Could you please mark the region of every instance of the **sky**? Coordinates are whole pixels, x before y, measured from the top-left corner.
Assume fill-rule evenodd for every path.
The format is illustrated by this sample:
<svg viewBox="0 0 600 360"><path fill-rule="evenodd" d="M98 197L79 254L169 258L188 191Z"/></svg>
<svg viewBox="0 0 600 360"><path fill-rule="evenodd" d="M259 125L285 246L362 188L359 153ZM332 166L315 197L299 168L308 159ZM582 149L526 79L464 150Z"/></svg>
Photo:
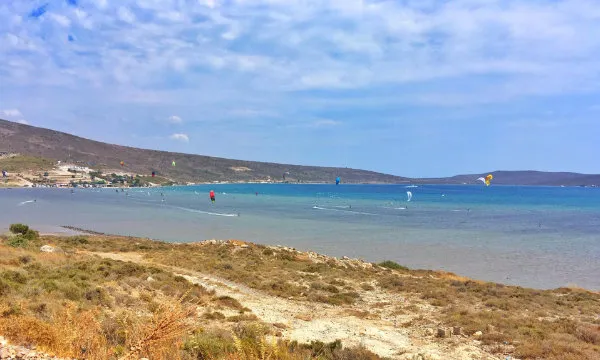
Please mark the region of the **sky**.
<svg viewBox="0 0 600 360"><path fill-rule="evenodd" d="M430 177L500 170L534 170L600 173L600 8L595 0L328 0L0 0L0 118L58 130L101 141L139 147L242 159L300 164L361 168L405 176Z"/></svg>

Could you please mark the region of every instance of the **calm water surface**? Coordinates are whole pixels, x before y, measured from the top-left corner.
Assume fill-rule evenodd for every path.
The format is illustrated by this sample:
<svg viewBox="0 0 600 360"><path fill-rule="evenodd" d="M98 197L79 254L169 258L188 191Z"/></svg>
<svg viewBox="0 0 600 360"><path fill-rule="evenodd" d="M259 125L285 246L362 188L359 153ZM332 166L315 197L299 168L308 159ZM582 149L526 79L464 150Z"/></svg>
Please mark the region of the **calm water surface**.
<svg viewBox="0 0 600 360"><path fill-rule="evenodd" d="M169 241L187 242L215 238L237 238L265 244L281 244L338 256L360 257L370 261L393 260L413 268L441 269L480 279L540 288L574 285L600 290L600 188L490 186L430 186L408 187L404 185L291 185L245 184L141 189L130 189L126 192L117 192L113 189L77 189L72 193L63 189L0 189L0 228L6 228L12 222L29 223L44 231L58 231L60 225L69 225L103 232L147 237ZM211 204L207 192L213 188L217 194L217 203ZM412 201L407 202L407 190L413 193Z"/></svg>

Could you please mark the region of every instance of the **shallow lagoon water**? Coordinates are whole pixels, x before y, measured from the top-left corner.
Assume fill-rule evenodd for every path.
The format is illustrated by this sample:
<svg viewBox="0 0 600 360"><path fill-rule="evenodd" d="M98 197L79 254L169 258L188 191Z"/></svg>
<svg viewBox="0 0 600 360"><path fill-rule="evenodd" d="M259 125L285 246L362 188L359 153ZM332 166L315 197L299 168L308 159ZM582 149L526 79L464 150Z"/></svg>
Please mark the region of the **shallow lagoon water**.
<svg viewBox="0 0 600 360"><path fill-rule="evenodd" d="M43 231L60 231L60 225L69 225L107 233L147 237L169 241L189 242L215 238L225 239L234 238L267 244L278 244L339 256L359 257L370 261L393 260L412 268L440 269L479 279L539 288L550 288L568 285L576 285L596 290L600 289L600 189L567 187L461 186L351 185L229 184L129 190L117 193L114 189L76 189L73 193L64 189L0 189L0 228L17 221L28 223ZM211 204L207 194L211 188L217 193L217 203ZM407 190L413 193L412 202L407 202Z"/></svg>

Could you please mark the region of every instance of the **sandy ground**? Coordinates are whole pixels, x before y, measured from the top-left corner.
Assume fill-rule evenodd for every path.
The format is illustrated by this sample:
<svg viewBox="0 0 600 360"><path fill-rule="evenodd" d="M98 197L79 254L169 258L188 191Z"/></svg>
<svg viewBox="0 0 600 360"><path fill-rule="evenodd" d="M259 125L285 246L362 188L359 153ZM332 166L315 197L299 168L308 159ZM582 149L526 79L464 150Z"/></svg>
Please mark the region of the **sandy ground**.
<svg viewBox="0 0 600 360"><path fill-rule="evenodd" d="M432 327L414 326L402 326L413 318L430 316L432 309L422 305L418 313L399 315L393 315L390 309L399 304L412 303L415 299L401 298L378 289L361 294L363 302L351 307L342 307L275 297L226 280L215 276L173 267L158 265L144 260L141 254L131 253L91 253L99 256L116 260L155 265L182 276L192 283L199 284L215 291L218 296L230 296L249 309L264 322L285 325L281 335L285 338L302 342L314 340L329 342L339 339L346 345L362 345L381 356L397 359L416 359L427 360L442 359L454 360L477 359L489 360L502 358L488 354L479 347L480 343L475 339L464 336L454 336L444 339L434 337L435 324L432 319ZM354 311L369 311L377 316L363 318L348 314ZM380 310L373 310L383 303L391 305Z"/></svg>

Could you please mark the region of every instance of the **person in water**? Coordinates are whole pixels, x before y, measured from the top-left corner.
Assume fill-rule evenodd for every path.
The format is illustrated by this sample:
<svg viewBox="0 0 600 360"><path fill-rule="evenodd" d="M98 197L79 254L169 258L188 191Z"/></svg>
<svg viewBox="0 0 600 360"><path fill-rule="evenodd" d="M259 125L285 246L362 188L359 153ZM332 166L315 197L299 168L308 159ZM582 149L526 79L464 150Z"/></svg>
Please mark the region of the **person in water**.
<svg viewBox="0 0 600 360"><path fill-rule="evenodd" d="M209 193L210 198L212 203L215 203L215 194L214 190L211 190Z"/></svg>

